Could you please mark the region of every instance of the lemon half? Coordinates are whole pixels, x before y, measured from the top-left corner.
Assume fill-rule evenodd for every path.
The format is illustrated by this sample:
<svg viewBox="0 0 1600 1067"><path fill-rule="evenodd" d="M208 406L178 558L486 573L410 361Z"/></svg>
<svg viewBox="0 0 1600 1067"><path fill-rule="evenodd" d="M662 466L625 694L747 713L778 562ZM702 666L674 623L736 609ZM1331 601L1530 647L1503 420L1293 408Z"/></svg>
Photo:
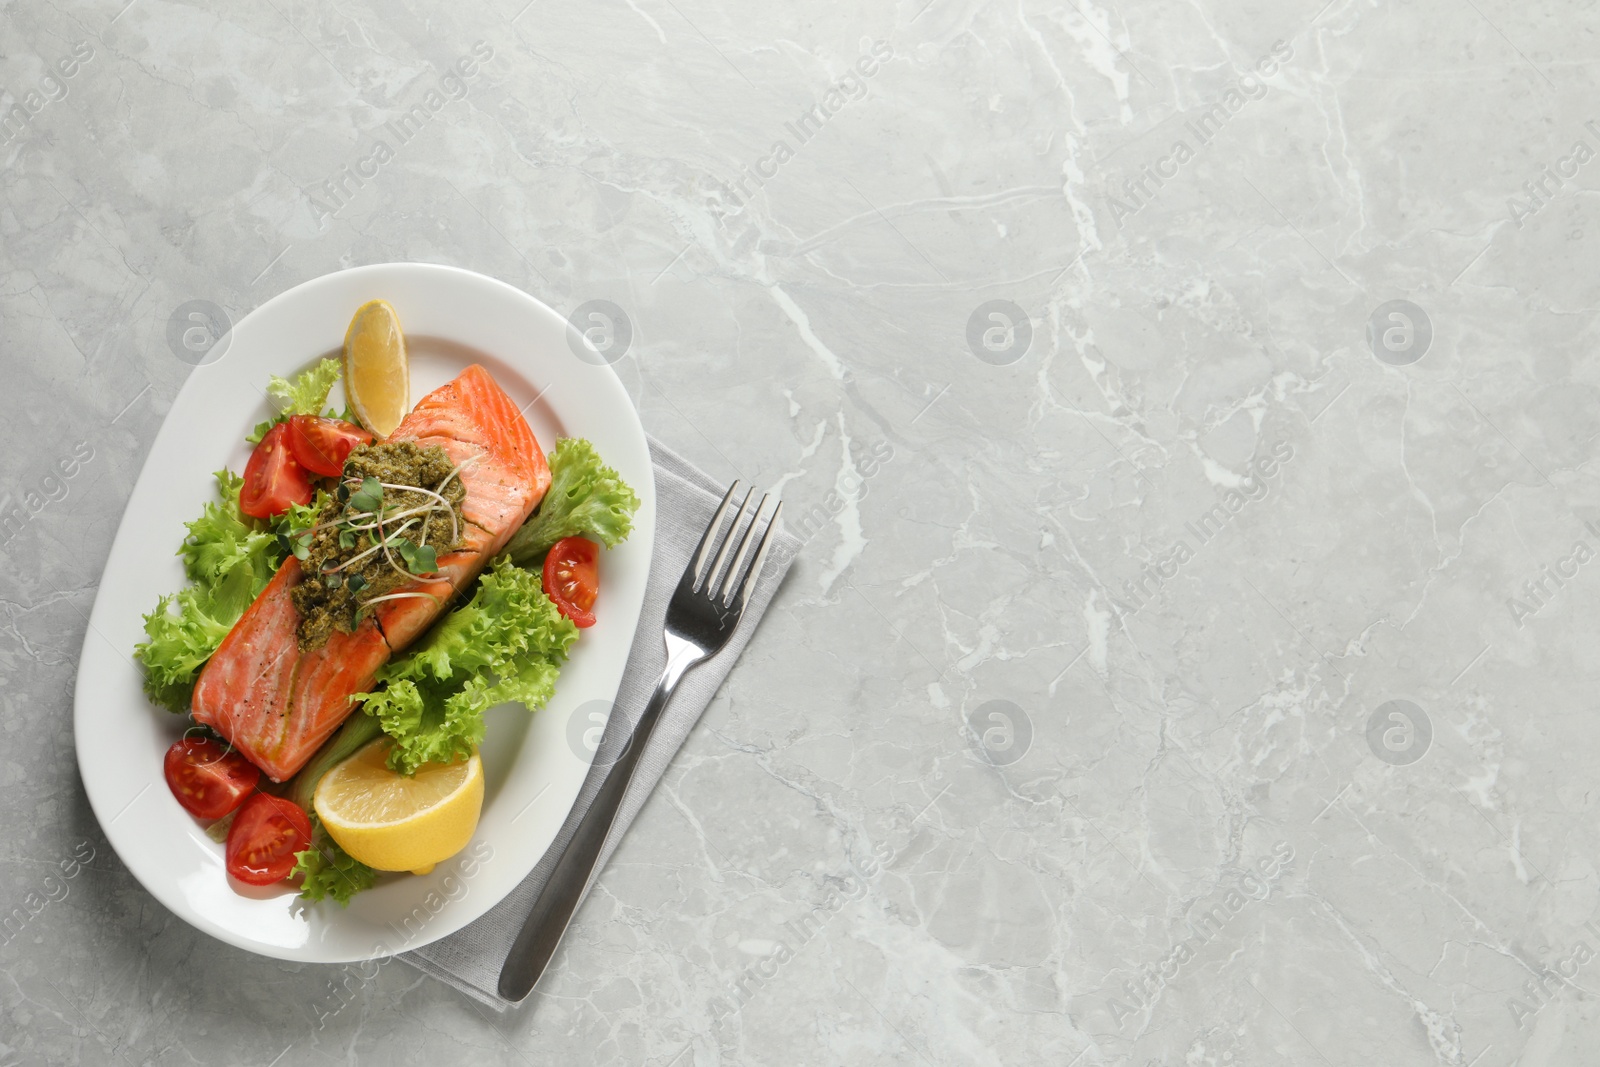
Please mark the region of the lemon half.
<svg viewBox="0 0 1600 1067"><path fill-rule="evenodd" d="M350 405L363 425L381 438L389 437L409 409L409 363L404 336L395 309L386 301L374 300L362 305L353 316L346 335L344 350L345 389Z"/></svg>
<svg viewBox="0 0 1600 1067"><path fill-rule="evenodd" d="M480 817L484 793L482 766L476 751L464 762L423 764L412 778L391 771L386 764L390 741L380 737L328 772L316 788L312 805L330 836L353 858L377 870L427 873L434 865L461 851L470 841Z"/></svg>

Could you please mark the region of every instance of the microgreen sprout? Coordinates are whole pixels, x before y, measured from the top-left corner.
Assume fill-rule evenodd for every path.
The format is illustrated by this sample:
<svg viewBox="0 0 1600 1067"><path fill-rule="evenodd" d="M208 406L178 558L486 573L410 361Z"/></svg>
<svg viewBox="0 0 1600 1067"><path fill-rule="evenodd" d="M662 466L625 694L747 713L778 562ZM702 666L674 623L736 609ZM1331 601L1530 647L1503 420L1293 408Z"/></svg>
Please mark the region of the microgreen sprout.
<svg viewBox="0 0 1600 1067"><path fill-rule="evenodd" d="M433 573L437 571L437 560L435 547L415 544L408 539L399 538L396 547L412 574L417 575Z"/></svg>
<svg viewBox="0 0 1600 1067"><path fill-rule="evenodd" d="M382 483L375 477L367 476L362 482L359 488L350 494L348 505L362 512L378 512L382 505L383 495Z"/></svg>
<svg viewBox="0 0 1600 1067"><path fill-rule="evenodd" d="M402 591L372 598L361 603L361 610L365 612L378 602L412 598L424 598L439 604L443 603L443 599L434 594L418 591Z"/></svg>
<svg viewBox="0 0 1600 1067"><path fill-rule="evenodd" d="M310 529L293 534L285 549L296 547L292 539L303 538L302 559L309 557L320 581L314 589L307 589L306 617L325 602L338 616L337 627L343 629L370 614L371 606L385 601L419 597L442 603L442 598L419 590L418 581L438 580L441 556L455 548L466 528L447 490L458 500L465 495L461 487L450 484L472 460L452 466L445 456L429 457L429 465L407 467L412 455L407 444L403 462L381 454L371 465L348 461L344 475L333 488L333 501Z"/></svg>

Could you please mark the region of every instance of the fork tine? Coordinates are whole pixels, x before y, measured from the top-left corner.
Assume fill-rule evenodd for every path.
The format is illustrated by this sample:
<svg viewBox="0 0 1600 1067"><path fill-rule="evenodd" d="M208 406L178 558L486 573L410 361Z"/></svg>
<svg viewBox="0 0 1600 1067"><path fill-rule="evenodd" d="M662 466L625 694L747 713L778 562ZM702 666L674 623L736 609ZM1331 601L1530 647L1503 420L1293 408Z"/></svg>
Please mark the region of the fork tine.
<svg viewBox="0 0 1600 1067"><path fill-rule="evenodd" d="M763 567L763 563L778 528L782 504L781 499L774 509L755 557L741 584L739 591L739 610L741 615L748 601Z"/></svg>
<svg viewBox="0 0 1600 1067"><path fill-rule="evenodd" d="M738 484L736 479L728 489L714 517L706 528L691 560L693 579L690 587L698 588L700 582L706 557L715 542L712 538L719 532L726 510Z"/></svg>
<svg viewBox="0 0 1600 1067"><path fill-rule="evenodd" d="M720 587L714 594L714 599L723 601L725 606L730 605L737 586L737 580L753 541L753 535L770 494L764 493L753 514L741 540L733 561L728 570Z"/></svg>
<svg viewBox="0 0 1600 1067"><path fill-rule="evenodd" d="M726 537L722 540L720 550L706 575L701 591L710 597L714 597L713 591L716 586L724 564L744 516L745 511L754 492L754 486L750 486L738 510L734 516Z"/></svg>

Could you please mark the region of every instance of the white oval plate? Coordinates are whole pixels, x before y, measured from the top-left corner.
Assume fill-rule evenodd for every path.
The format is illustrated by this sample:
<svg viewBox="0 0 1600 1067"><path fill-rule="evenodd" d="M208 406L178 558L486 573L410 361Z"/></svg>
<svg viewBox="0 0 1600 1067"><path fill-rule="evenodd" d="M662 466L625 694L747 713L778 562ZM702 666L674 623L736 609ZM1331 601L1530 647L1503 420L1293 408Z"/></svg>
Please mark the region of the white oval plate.
<svg viewBox="0 0 1600 1067"><path fill-rule="evenodd" d="M580 790L593 753L568 738L600 723L617 692L642 606L655 526L653 475L646 439L631 401L610 366L579 360L569 347L567 322L547 305L506 284L465 270L429 264L383 264L352 269L308 281L268 301L239 322L221 359L193 370L159 432L121 520L93 609L76 683L75 730L79 766L93 810L121 861L160 902L188 923L228 943L274 958L329 963L369 959L419 947L455 931L479 917L525 878L552 842ZM482 755L488 780L483 813L473 844L426 876L391 876L343 909L331 901L306 906L287 885L257 890L230 882L224 871L223 851L177 803L164 783L161 758L190 721L149 704L132 650L143 639L142 616L185 582L176 552L190 520L216 495L211 472L224 466L240 472L249 454L244 435L270 414L263 390L271 373L289 377L325 355L338 355L350 317L364 301L384 298L396 306L409 342L413 402L478 361L520 405L546 452L558 436L586 436L642 499L631 538L605 555L597 625L581 633L549 706L532 714L514 704L491 710ZM586 721L568 730L580 707Z"/></svg>

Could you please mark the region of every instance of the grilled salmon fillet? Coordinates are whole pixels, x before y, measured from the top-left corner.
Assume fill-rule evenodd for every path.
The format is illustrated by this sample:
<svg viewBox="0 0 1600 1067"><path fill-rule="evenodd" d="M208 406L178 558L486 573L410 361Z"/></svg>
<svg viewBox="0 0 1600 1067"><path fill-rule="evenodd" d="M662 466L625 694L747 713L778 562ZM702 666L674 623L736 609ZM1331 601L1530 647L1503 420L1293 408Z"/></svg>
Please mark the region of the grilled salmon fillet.
<svg viewBox="0 0 1600 1067"><path fill-rule="evenodd" d="M379 668L418 637L501 549L543 498L551 479L542 449L516 406L482 366L475 365L421 400L387 440L439 446L461 467L463 528L460 547L438 558L438 578L420 579L402 589L431 593L436 599L408 598L383 602L350 634L335 632L325 645L311 652L300 651L297 634L300 618L289 593L302 579L299 562L291 556L209 659L196 685L192 705L193 718L216 730L275 781L282 782L297 772L352 711L351 696L370 689Z"/></svg>

